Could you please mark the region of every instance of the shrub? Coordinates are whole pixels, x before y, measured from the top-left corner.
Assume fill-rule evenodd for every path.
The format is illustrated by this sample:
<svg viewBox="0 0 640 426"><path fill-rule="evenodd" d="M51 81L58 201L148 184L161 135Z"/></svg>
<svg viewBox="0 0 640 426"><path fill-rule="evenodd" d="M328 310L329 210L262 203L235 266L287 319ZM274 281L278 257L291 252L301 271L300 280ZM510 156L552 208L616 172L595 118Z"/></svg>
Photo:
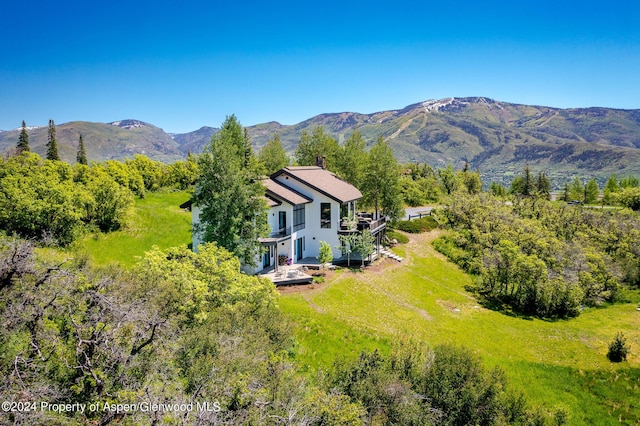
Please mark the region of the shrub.
<svg viewBox="0 0 640 426"><path fill-rule="evenodd" d="M386 235L389 240L395 240L399 243L401 244L405 244L409 242L409 238L405 235L396 231L392 230L388 230L390 231L387 231Z"/></svg>
<svg viewBox="0 0 640 426"><path fill-rule="evenodd" d="M626 361L628 353L630 349L626 342L626 339L623 333L619 332L616 335L613 341L610 343L607 355L607 358L612 362L617 362Z"/></svg>
<svg viewBox="0 0 640 426"><path fill-rule="evenodd" d="M421 233L430 231L436 228L438 224L434 218L430 216L426 216L418 219L397 222L394 227L399 230L410 233Z"/></svg>
<svg viewBox="0 0 640 426"><path fill-rule="evenodd" d="M625 188L617 195L619 203L626 207L636 211L640 210L640 187L633 187L631 188Z"/></svg>

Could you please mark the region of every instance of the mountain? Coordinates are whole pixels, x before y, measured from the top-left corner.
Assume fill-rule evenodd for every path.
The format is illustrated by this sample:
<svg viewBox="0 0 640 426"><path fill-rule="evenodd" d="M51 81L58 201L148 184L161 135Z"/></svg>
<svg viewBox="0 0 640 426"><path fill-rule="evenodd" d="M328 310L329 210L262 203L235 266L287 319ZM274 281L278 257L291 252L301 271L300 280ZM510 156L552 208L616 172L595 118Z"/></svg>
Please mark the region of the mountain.
<svg viewBox="0 0 640 426"><path fill-rule="evenodd" d="M219 129L205 126L195 131L183 134L170 134L173 140L178 143L182 152L186 154L190 152L195 153L200 153L206 144L210 142L212 137Z"/></svg>
<svg viewBox="0 0 640 426"><path fill-rule="evenodd" d="M273 132L277 131L287 150L293 151L303 130L321 126L340 142L344 141L355 128L359 129L370 146L380 136L389 141L397 158L402 162L426 162L437 168L452 164L459 169L468 161L472 169L479 169L485 181L495 180L507 183L528 164L536 171L547 171L554 182L560 184L575 175L583 177L596 176L601 183L612 173L640 175L640 110L622 110L602 108L565 109L505 103L486 98L451 98L436 101L432 100L410 105L402 109L365 114L349 112L319 115L294 126L282 126L276 123L262 124L249 129L255 146L262 146Z"/></svg>
<svg viewBox="0 0 640 426"><path fill-rule="evenodd" d="M602 183L611 173L640 175L640 110L626 110L603 108L564 109L507 103L480 97L424 101L399 109L366 114L351 112L321 114L294 125L270 122L247 127L254 146L258 151L275 133L279 134L287 152L293 153L302 132L320 125L341 143L357 128L371 146L381 136L388 140L400 162L427 162L436 168L451 164L460 169L467 161L473 169L478 169L486 182L495 180L507 183L527 164L535 171L546 170L557 186L573 176L589 177L594 175ZM187 152L199 153L218 129L207 126L186 134L168 134L158 127L136 120L124 120L111 123L72 122L56 126L61 157L69 162L75 159L78 137L82 132L89 160L122 159L141 153L155 159L168 162L184 158ZM29 131L32 150L44 155L48 128L40 127ZM17 143L19 130L0 132L0 150L4 151Z"/></svg>
<svg viewBox="0 0 640 426"><path fill-rule="evenodd" d="M64 161L75 162L80 134L82 134L85 147L89 161L102 161L112 159L120 160L132 157L136 154L143 154L160 161L171 162L184 158L185 154L180 149L180 145L161 129L151 124L136 120L122 120L110 123L97 123L77 121L56 125L56 138L60 156ZM46 146L48 135L48 126L42 126L29 129L30 149L43 156L46 154ZM0 133L0 151L6 151L17 144L20 129Z"/></svg>

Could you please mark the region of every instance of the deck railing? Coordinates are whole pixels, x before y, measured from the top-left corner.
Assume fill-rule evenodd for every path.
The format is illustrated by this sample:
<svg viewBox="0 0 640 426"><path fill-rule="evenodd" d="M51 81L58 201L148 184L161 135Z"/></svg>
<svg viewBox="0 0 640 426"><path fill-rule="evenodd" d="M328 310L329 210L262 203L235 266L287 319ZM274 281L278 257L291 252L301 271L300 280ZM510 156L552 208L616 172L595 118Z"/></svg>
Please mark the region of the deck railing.
<svg viewBox="0 0 640 426"><path fill-rule="evenodd" d="M272 232L270 235L271 238L278 238L285 237L291 235L291 227L287 227L285 228L281 228L277 230Z"/></svg>
<svg viewBox="0 0 640 426"><path fill-rule="evenodd" d="M340 222L339 230L343 233L356 232L361 232L366 229L370 230L371 233L375 233L382 229L382 228L386 227L386 218L382 217L376 220L371 219L373 218L362 216L357 216L355 221L350 223L346 222Z"/></svg>

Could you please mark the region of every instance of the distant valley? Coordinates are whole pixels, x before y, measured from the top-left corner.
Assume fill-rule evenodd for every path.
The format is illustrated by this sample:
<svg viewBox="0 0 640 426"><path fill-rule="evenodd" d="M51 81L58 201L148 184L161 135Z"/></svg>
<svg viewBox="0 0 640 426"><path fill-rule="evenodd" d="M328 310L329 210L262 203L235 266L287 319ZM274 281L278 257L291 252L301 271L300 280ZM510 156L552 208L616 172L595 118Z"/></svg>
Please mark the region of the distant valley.
<svg viewBox="0 0 640 426"><path fill-rule="evenodd" d="M355 130L359 130L370 145L380 136L389 141L400 162L426 162L437 168L451 164L460 169L467 162L481 173L486 182L494 180L508 182L528 163L533 170L546 170L556 185L574 176L595 177L602 182L611 173L640 175L640 110L622 110L603 108L563 109L506 103L480 97L474 98L453 98L416 103L401 109L365 114L351 112L321 114L292 126L271 122L247 127L255 148L259 150L275 133L279 134L286 150L293 153L302 132L320 125L341 143ZM61 157L68 162L75 159L79 135L82 134L89 159L97 161L127 158L139 153L160 161L170 162L185 158L188 152L199 153L218 129L206 127L184 134L169 134L154 125L136 120L122 120L111 123L70 122L57 125L57 138ZM44 155L48 128L40 127L29 130L31 149ZM19 130L0 131L0 151L6 151L17 144Z"/></svg>

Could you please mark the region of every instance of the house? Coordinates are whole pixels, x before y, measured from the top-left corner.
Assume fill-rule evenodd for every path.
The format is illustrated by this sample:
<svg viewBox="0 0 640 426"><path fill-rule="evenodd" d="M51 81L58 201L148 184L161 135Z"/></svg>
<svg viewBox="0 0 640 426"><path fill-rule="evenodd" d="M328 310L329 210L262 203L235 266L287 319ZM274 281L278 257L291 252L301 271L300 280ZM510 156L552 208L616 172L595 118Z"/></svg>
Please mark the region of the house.
<svg viewBox="0 0 640 426"><path fill-rule="evenodd" d="M244 271L252 274L275 270L284 265L303 264L305 258L315 259L319 254L321 240L327 243L332 247L335 263L343 260L340 244L339 236L346 233L361 232L368 228L374 236L379 247L386 228L385 218L376 219L356 214L357 201L362 198L361 192L355 187L324 168L320 160L317 166L292 166L281 169L263 181L268 207L268 222L272 231L268 237L259 239L264 247L264 251L260 259L256 259L256 266L243 266ZM194 233L192 246L197 247L200 242L199 236ZM342 219L351 216L356 218L355 223L347 224ZM199 212L195 206L193 212L193 222L198 222Z"/></svg>

